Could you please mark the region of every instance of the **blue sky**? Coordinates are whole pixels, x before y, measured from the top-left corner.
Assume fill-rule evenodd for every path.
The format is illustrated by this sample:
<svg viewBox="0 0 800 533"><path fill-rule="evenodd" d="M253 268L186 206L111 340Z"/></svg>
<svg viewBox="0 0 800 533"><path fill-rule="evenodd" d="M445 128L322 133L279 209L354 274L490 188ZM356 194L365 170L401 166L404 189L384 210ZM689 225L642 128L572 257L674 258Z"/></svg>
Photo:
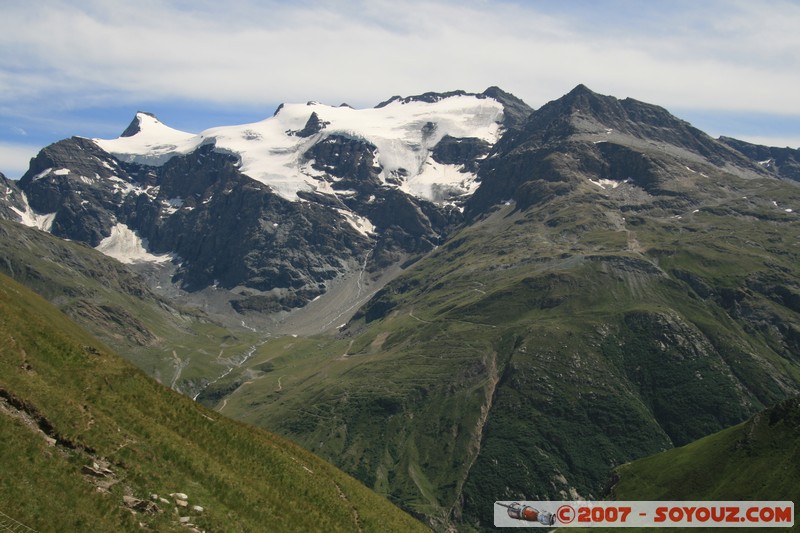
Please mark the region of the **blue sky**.
<svg viewBox="0 0 800 533"><path fill-rule="evenodd" d="M391 96L460 89L477 92L496 84L537 108L582 82L597 92L656 103L714 136L727 135L765 144L800 147L800 2L781 0L632 1L628 0L512 1L464 0L458 1L303 1L121 0L4 0L0 5L0 172L17 179L25 170L30 157L47 144L72 135L113 139L125 128L137 110L151 111L173 128L197 132L210 127L256 121L270 116L280 102L319 101L335 105L346 102L356 107L369 107Z"/></svg>

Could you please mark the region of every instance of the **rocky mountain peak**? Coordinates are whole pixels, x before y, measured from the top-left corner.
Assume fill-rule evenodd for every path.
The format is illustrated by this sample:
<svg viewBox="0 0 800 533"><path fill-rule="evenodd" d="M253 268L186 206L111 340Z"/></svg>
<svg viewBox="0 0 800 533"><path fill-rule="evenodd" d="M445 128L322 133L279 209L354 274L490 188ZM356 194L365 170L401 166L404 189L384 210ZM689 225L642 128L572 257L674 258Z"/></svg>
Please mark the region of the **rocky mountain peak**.
<svg viewBox="0 0 800 533"><path fill-rule="evenodd" d="M311 136L317 133L326 127L331 122L327 121L322 121L319 116L316 112L312 112L310 116L303 129L295 133L297 136L306 138Z"/></svg>
<svg viewBox="0 0 800 533"><path fill-rule="evenodd" d="M433 249L461 219L456 204L473 192L476 169L500 134L503 107L492 98L456 91L410 97L402 110L364 111L315 103L281 105L273 117L251 124L213 128L200 134L178 131L160 122L152 113L139 112L117 140L70 138L42 149L19 184L20 191L28 196L32 221L46 218L49 231L58 236L86 243L128 263L143 262L169 273L172 282L185 291L198 292L208 287L229 291L239 312L282 312L305 305L357 271L361 276ZM24 205L6 209L5 217L18 219Z"/></svg>
<svg viewBox="0 0 800 533"><path fill-rule="evenodd" d="M506 129L510 129L520 127L528 118L533 113L534 109L517 97L512 94L507 92L496 86L491 86L484 91L481 95L495 100L501 103L504 108L504 116L503 125Z"/></svg>
<svg viewBox="0 0 800 533"><path fill-rule="evenodd" d="M138 133L142 130L142 126L143 120L147 117L158 122L160 122L154 114L147 112L141 111L137 111L137 112L134 118L128 126L122 133L119 137L132 137Z"/></svg>
<svg viewBox="0 0 800 533"><path fill-rule="evenodd" d="M529 120L526 129L531 132L539 132L548 137L556 136L561 138L584 131L590 131L610 127L618 127L627 120L626 112L618 99L613 97L601 95L592 91L581 83L565 95L542 106Z"/></svg>
<svg viewBox="0 0 800 533"><path fill-rule="evenodd" d="M442 93L436 92L427 92L419 95L407 96L409 97L394 96L376 105L375 108L382 108L394 102L398 102L405 104L412 102L419 102L434 103L450 97L459 96L481 96L461 90L455 90Z"/></svg>
<svg viewBox="0 0 800 533"><path fill-rule="evenodd" d="M766 175L769 170L751 159L767 152L716 141L658 106L601 95L580 84L566 95L535 110L513 95L495 86L475 95L461 90L393 98L378 106L392 109L360 110L316 104L281 104L274 117L252 124L212 128L198 135L166 127L153 113L138 112L120 138L111 140L71 138L42 149L18 184L20 203L27 196L28 204L11 204L12 193L7 193L5 216L17 219L30 208L30 220L47 219L49 232L105 249L131 240L155 256L154 263L171 253L177 269L175 280L188 290L245 287L259 300L241 308L281 310L302 306L357 269L379 269L435 248L458 224L491 211L498 204L514 200L520 209L580 190L605 187L602 182L624 183L641 188L645 195L674 197L688 165L685 160L664 162L657 149L668 146L721 167L728 164ZM796 151L775 153L776 165L785 170L796 168ZM292 249L291 257L274 251Z"/></svg>
<svg viewBox="0 0 800 533"><path fill-rule="evenodd" d="M720 165L727 160L734 161L740 165L750 165L749 161L745 162L738 151L729 149L729 145L717 141L687 122L676 117L662 107L630 98L621 99L597 93L580 83L567 94L546 104L531 114L520 128L523 133L513 136L509 136L496 146L496 151L506 150L513 145L515 150L522 146L550 146L567 141L611 142L615 144L638 145L644 142L668 145L693 153Z"/></svg>

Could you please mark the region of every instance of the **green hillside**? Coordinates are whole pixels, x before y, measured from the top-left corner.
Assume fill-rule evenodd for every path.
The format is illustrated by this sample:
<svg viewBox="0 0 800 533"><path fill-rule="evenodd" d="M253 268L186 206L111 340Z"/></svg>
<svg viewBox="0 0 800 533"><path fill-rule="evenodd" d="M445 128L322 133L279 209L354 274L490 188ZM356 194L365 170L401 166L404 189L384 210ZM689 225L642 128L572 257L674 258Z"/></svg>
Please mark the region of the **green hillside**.
<svg viewBox="0 0 800 533"><path fill-rule="evenodd" d="M612 200L586 186L532 207L502 206L462 230L375 296L337 337L274 339L262 346L246 366L210 388L199 400L223 413L282 433L337 465L396 502L426 516L434 527L484 528L491 524L492 502L498 499L559 499L600 497L611 467L689 442L744 420L762 408L800 392L800 333L798 229L794 217L776 210L760 197L800 198L798 187L764 180L747 181L705 169L717 181L714 199L700 194L691 203L679 198L620 214Z"/></svg>
<svg viewBox="0 0 800 533"><path fill-rule="evenodd" d="M800 501L800 427L800 397L781 402L756 415L747 421L684 446L621 466L615 470L615 483L609 495L612 499L625 500L727 500Z"/></svg>
<svg viewBox="0 0 800 533"><path fill-rule="evenodd" d="M186 531L185 526L207 531L424 531L422 525L329 464L284 439L225 418L156 383L87 334L46 301L5 276L0 278L0 512L37 531Z"/></svg>
<svg viewBox="0 0 800 533"><path fill-rule="evenodd" d="M262 336L243 327L234 329L224 325L197 308L182 307L156 294L142 277L135 274L124 265L81 243L67 241L14 222L0 220L0 271L43 296L90 333L115 349L121 355L162 383L191 396L195 395L207 382L222 374L237 363Z"/></svg>

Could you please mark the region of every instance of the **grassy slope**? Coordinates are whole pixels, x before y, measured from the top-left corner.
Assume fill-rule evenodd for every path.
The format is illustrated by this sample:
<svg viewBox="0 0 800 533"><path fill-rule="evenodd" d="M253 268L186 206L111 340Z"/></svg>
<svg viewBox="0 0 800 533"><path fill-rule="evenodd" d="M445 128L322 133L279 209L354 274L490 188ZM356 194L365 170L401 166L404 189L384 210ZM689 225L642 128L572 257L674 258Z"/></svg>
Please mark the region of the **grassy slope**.
<svg viewBox="0 0 800 533"><path fill-rule="evenodd" d="M0 279L0 393L4 399L0 419L0 472L0 511L39 531L135 531L140 522L156 530L182 530L172 506L160 503L163 513L133 515L121 506L125 493L145 500L149 494L187 493L191 503L206 509L190 518L199 528L212 531L333 531L422 530L421 525L343 473L284 439L229 420L154 382L80 329L47 302L3 275ZM97 491L90 477L80 473L83 466L94 463L108 464L115 482L106 493ZM36 425L57 441L50 445Z"/></svg>
<svg viewBox="0 0 800 533"><path fill-rule="evenodd" d="M800 399L794 398L779 403L745 422L686 445L621 466L616 471L618 479L609 497L620 500L759 500L800 501L800 484L796 483L800 475Z"/></svg>
<svg viewBox="0 0 800 533"><path fill-rule="evenodd" d="M0 219L0 271L29 287L53 303L91 333L116 349L124 357L164 384L169 385L177 375L176 388L189 394L192 382L199 383L202 378L212 379L225 371L229 362L227 358L238 359L260 338L256 333L242 330L232 331L211 320L199 311L191 309L177 309L150 291L145 282L116 261L84 245L59 239L49 234Z"/></svg>
<svg viewBox="0 0 800 533"><path fill-rule="evenodd" d="M278 431L334 462L399 503L424 514L435 524L464 520L473 525L490 521L494 499L600 496L609 467L690 441L737 422L798 390L800 364L787 342L800 328L793 297L799 262L795 218L776 209L765 198L773 194L797 203L797 187L777 187L745 201L740 191L696 212L693 204L686 205L680 215L660 207L622 218L602 195L586 191L559 198L521 213L508 206L461 232L389 286L365 308L365 315L336 339L276 339L261 347L245 374L233 375L217 389L229 395L206 398L222 412ZM788 286L786 298L760 286ZM761 184L736 182L727 186L753 189Z"/></svg>

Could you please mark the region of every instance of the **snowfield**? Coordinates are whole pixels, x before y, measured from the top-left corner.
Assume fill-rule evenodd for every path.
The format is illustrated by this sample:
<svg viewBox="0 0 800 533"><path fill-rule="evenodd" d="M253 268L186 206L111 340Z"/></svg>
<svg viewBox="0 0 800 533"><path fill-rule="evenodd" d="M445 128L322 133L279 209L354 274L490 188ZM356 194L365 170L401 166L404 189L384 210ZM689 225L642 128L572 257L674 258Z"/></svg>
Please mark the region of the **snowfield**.
<svg viewBox="0 0 800 533"><path fill-rule="evenodd" d="M157 263L165 263L173 260L174 256L171 254L155 255L147 251L147 242L125 224L119 223L112 228L110 236L102 240L96 248L99 251L124 263L146 262Z"/></svg>
<svg viewBox="0 0 800 533"><path fill-rule="evenodd" d="M110 140L92 139L100 148L121 160L158 167L176 155L188 154L205 144L213 143L218 151L232 153L241 159L241 172L269 186L281 197L298 202L298 191L315 191L325 194L336 194L323 179L323 173L312 168L304 155L312 146L333 134L366 141L376 147L375 158L381 169L381 179L390 187L387 178L395 178L401 168L406 174L399 187L411 195L433 201L440 201L444 191L470 195L475 189L475 176L459 166L439 164L431 159L431 151L445 135L457 138L474 137L493 144L498 140L504 107L494 99L459 94L433 102L395 100L380 108L358 109L347 107L334 107L314 102L282 105L273 117L251 124L211 128L199 134L194 134L172 129L146 113L137 114L140 131L134 135ZM313 112L327 125L320 131L306 138L296 135L306 125Z"/></svg>

